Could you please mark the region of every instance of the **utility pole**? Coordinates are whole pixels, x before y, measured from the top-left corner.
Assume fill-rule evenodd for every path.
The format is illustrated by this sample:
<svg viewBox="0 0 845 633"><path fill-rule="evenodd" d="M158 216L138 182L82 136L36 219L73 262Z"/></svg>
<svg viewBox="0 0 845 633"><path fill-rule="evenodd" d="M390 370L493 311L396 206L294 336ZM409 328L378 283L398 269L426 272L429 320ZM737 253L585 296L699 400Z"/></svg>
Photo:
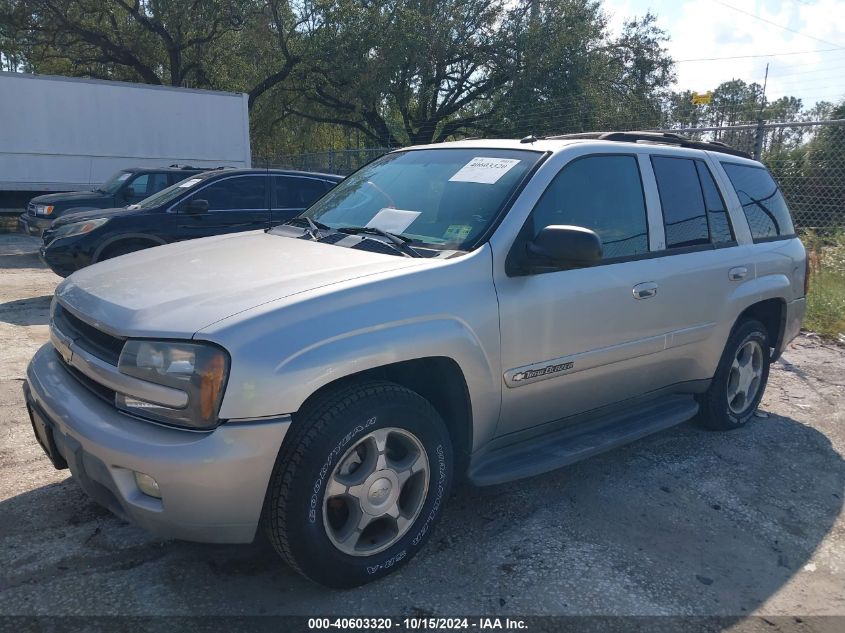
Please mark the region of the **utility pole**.
<svg viewBox="0 0 845 633"><path fill-rule="evenodd" d="M763 142L765 132L763 116L763 111L765 104L765 98L769 68L769 64L767 63L765 71L763 88L762 90L760 106L757 119L757 127L755 131L755 137L753 155L755 160L760 160L762 152Z"/></svg>

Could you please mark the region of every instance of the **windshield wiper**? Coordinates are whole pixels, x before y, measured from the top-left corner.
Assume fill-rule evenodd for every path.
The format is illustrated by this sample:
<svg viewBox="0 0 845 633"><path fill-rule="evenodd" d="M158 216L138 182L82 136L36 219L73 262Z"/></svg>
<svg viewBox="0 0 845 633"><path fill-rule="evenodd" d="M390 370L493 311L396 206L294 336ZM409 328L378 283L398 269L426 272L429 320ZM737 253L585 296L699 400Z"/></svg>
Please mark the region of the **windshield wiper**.
<svg viewBox="0 0 845 633"><path fill-rule="evenodd" d="M287 225L303 221L307 223L308 227L306 231L313 241L318 241L323 238L319 231L321 230L330 230L330 227L319 222L316 222L308 216L298 216L281 223Z"/></svg>
<svg viewBox="0 0 845 633"><path fill-rule="evenodd" d="M337 231L354 235L367 234L378 235L387 238L392 244L396 246L398 250L407 256L412 257L424 257L408 245L413 241L410 238L385 231L376 227L343 227L336 229Z"/></svg>

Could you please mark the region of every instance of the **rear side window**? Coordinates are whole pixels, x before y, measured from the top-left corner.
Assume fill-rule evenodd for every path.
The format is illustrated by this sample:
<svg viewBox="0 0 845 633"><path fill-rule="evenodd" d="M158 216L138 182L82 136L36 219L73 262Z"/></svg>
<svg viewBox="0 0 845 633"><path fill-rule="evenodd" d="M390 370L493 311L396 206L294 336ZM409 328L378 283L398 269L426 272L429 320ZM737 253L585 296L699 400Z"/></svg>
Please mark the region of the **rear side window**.
<svg viewBox="0 0 845 633"><path fill-rule="evenodd" d="M602 240L604 259L632 256L648 252L647 218L641 179L637 159L627 155L601 155L577 159L563 167L543 194L532 213L534 236L548 225L573 225L594 230Z"/></svg>
<svg viewBox="0 0 845 633"><path fill-rule="evenodd" d="M324 181L310 178L302 178L290 176L274 176L273 181L274 195L274 209L304 209L308 207L325 193L328 187Z"/></svg>
<svg viewBox="0 0 845 633"><path fill-rule="evenodd" d="M667 248L680 248L689 246L732 243L733 237L725 206L711 173L705 163L698 159L652 156L651 159L658 188L663 216Z"/></svg>
<svg viewBox="0 0 845 633"><path fill-rule="evenodd" d="M779 189L771 176L765 168L724 162L722 164L735 190L742 206L754 240L794 235L794 227L785 201Z"/></svg>
<svg viewBox="0 0 845 633"><path fill-rule="evenodd" d="M265 183L267 179L263 176L242 176L222 179L196 192L189 200L202 199L209 201L209 211L242 210L266 210L265 195Z"/></svg>
<svg viewBox="0 0 845 633"><path fill-rule="evenodd" d="M711 238L712 243L719 244L732 242L735 240L725 204L721 196L711 173L704 161L695 160L706 208Z"/></svg>
<svg viewBox="0 0 845 633"><path fill-rule="evenodd" d="M710 238L703 192L694 160L653 156L651 159L655 174L663 213L667 248L691 246L710 243Z"/></svg>

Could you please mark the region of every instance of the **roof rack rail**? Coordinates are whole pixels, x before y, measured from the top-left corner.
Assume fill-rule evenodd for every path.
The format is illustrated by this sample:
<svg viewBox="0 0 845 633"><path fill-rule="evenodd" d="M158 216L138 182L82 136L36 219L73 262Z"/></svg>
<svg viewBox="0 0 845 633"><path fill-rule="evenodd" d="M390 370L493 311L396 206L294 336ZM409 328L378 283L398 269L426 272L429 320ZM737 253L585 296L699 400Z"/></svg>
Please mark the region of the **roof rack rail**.
<svg viewBox="0 0 845 633"><path fill-rule="evenodd" d="M197 169L196 167L189 165L181 164L177 164L175 163L168 166L170 168L178 169L191 170Z"/></svg>
<svg viewBox="0 0 845 633"><path fill-rule="evenodd" d="M674 145L682 147L718 152L746 158L752 158L750 154L732 147L719 141L696 141L684 136L675 133L640 131L631 131L623 132L592 132L567 134L545 137L551 140L567 140L587 139L623 142L639 142Z"/></svg>

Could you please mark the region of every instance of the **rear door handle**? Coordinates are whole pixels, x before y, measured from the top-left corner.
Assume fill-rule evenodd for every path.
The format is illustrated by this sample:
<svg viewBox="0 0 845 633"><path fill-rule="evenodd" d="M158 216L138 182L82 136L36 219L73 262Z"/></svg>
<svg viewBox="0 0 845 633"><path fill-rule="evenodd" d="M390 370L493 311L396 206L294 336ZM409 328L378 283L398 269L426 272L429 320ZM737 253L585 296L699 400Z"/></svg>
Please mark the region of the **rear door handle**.
<svg viewBox="0 0 845 633"><path fill-rule="evenodd" d="M745 266L741 266L730 269L729 274L729 279L732 281L738 281L743 279L747 276L748 270Z"/></svg>
<svg viewBox="0 0 845 633"><path fill-rule="evenodd" d="M652 282L644 282L638 284L633 287L633 295L635 299L644 299L656 296L658 287L656 283Z"/></svg>

